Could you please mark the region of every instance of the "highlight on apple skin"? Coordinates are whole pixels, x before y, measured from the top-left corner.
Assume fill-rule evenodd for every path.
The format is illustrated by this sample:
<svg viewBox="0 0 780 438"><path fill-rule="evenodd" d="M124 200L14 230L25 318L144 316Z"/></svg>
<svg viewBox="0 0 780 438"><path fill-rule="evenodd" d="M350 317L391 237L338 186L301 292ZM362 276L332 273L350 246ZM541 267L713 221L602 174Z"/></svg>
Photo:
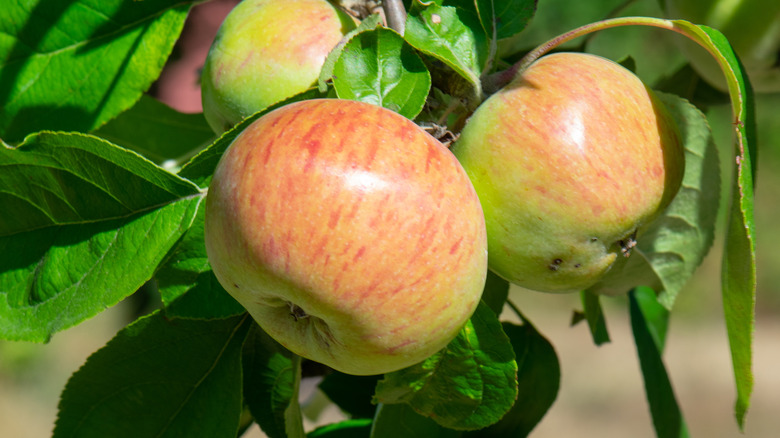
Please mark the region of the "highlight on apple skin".
<svg viewBox="0 0 780 438"><path fill-rule="evenodd" d="M222 133L246 117L269 106L306 90L314 85L327 55L355 25L352 18L325 0L244 0L235 7L224 20L213 42L204 65L201 80L203 111L208 123L217 134Z"/></svg>
<svg viewBox="0 0 780 438"><path fill-rule="evenodd" d="M393 371L418 363L448 345L473 313L480 299L487 273L487 244L484 218L477 194L462 167L448 149L408 119L389 110L369 104L347 100L319 99L290 104L268 113L246 128L231 144L219 162L206 198L205 235L208 259L220 283L245 308L268 334L294 353L350 374L369 375Z"/></svg>
<svg viewBox="0 0 780 438"><path fill-rule="evenodd" d="M480 197L486 218L490 269L506 279L525 288L548 292L570 292L582 290L594 284L609 270L618 257L629 256L645 225L651 222L672 200L680 186L684 169L684 152L676 124L658 99L633 73L614 62L594 55L575 53L559 53L544 56L532 64L509 84L484 102L470 118L452 149L470 177Z"/></svg>

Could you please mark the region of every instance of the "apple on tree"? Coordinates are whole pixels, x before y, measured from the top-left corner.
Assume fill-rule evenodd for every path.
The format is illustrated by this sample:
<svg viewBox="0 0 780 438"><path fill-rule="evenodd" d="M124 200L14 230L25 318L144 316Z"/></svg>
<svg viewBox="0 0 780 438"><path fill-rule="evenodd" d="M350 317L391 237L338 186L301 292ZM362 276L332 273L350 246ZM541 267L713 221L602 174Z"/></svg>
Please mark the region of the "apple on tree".
<svg viewBox="0 0 780 438"><path fill-rule="evenodd" d="M673 199L681 183L684 167L683 147L676 124L658 99L632 72L609 60L589 54L561 53L541 57L482 104L467 122L452 150L468 173L480 197L486 218L490 268L504 278L526 288L550 292L578 291L593 285L612 267L618 257L629 256L642 231Z"/></svg>
<svg viewBox="0 0 780 438"><path fill-rule="evenodd" d="M235 7L224 20L212 44L203 68L201 83L203 110L207 121L215 132L222 133L244 118L271 105L306 90L314 85L327 55L340 41L344 35L355 27L355 22L351 17L325 0L244 0Z"/></svg>
<svg viewBox="0 0 780 438"><path fill-rule="evenodd" d="M448 149L408 119L382 107L348 100L316 99L286 105L257 119L234 140L219 162L206 198L205 235L208 259L220 283L246 309L269 335L293 352L349 374L368 375L393 371L418 363L447 345L474 312L481 296L487 272L487 242L484 218L477 194L462 167Z"/></svg>

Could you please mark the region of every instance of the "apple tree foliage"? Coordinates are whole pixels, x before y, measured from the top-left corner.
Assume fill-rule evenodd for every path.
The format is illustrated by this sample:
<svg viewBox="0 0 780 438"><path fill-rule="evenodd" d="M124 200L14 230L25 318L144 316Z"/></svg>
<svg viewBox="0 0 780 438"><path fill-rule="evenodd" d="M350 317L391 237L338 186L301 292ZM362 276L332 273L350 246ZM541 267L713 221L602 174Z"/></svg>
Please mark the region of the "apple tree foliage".
<svg viewBox="0 0 780 438"><path fill-rule="evenodd" d="M0 312L0 339L48 343L54 334L84 321L149 286L159 291L159 309L130 323L74 373L62 393L54 437L236 437L255 421L269 437L526 437L555 401L561 375L555 349L508 298L509 283L489 273L481 306L448 347L415 366L381 376L355 377L319 368L320 388L350 419L304 433L297 396L305 361L269 338L221 287L208 266L203 239L203 204L211 175L222 153L241 130L262 114L290 102L320 97L360 100L392 109L426 127L441 125L455 135L474 108L506 82L513 68L555 47L609 54L650 77L678 122L685 140L686 168L682 190L621 269L582 294L585 318L597 344L610 340L599 299L601 293L627 293L633 333L655 428L659 438L688 435L662 357L668 319L675 299L714 243L718 209L729 209L722 274L724 307L737 387L736 418L742 426L752 389L751 342L755 301L755 259L752 193L756 158L752 92L736 56L720 31L679 20L625 16L626 8L614 19L616 1L516 0L417 0L404 2L407 13L404 30L387 28L379 15L368 15L331 53L312 89L258 112L216 139L201 114L179 114L147 93L169 58L195 0L31 0L8 2L0 10ZM672 30L704 46L718 62L730 87L728 96L711 89L684 94L672 79L694 74L670 47L649 48L647 34ZM718 154L701 108L711 99L731 99L735 138L732 181L722 181ZM642 51L666 50L671 71L644 60ZM632 25L629 36L609 41L592 31ZM733 186L729 205L719 206L721 185ZM498 319L504 309L519 316L520 325ZM659 2L646 2L657 17Z"/></svg>

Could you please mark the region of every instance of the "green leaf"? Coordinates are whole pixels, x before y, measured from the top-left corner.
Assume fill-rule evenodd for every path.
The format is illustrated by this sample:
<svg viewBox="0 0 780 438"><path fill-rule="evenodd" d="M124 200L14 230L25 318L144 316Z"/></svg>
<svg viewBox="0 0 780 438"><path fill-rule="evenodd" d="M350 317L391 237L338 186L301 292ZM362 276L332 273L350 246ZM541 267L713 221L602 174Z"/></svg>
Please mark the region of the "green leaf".
<svg viewBox="0 0 780 438"><path fill-rule="evenodd" d="M661 438L687 438L689 434L661 356L658 333L659 324L663 325L663 320L668 316L668 311L655 300L655 292L649 288L637 288L629 294L631 323L645 385L646 393L657 436Z"/></svg>
<svg viewBox="0 0 780 438"><path fill-rule="evenodd" d="M387 375L377 384L376 401L387 404L398 403L407 403L419 413L431 418L444 427L461 430L480 429L496 422L510 409L517 395L517 364L509 341L495 315L486 304L481 303L471 319L452 342L442 350L419 364Z"/></svg>
<svg viewBox="0 0 780 438"><path fill-rule="evenodd" d="M301 376L301 358L285 349L259 328L258 324L253 324L244 347L243 358L244 380L244 397L254 418L269 438L301 438L305 436L300 408L298 401L298 395Z"/></svg>
<svg viewBox="0 0 780 438"><path fill-rule="evenodd" d="M206 252L204 236L205 203L201 203L192 224L155 276L167 317L194 318L210 319L215 318L224 318L244 313L245 309L221 286L211 269Z"/></svg>
<svg viewBox="0 0 780 438"><path fill-rule="evenodd" d="M600 296L588 290L581 291L581 298L583 305L585 317L588 323L589 328L595 345L599 346L605 343L609 343L610 339L604 314L600 302Z"/></svg>
<svg viewBox="0 0 780 438"><path fill-rule="evenodd" d="M508 297L510 285L508 281L500 277L496 274L489 270L488 271L482 297L482 299L495 314L498 318L501 314L504 306Z"/></svg>
<svg viewBox="0 0 780 438"><path fill-rule="evenodd" d="M0 79L0 137L9 142L20 141L26 134L45 129L89 132L133 105L159 75L182 29L192 0L127 1L121 0L89 0L55 1L31 0L23 2L6 2L0 10Z"/></svg>
<svg viewBox="0 0 780 438"><path fill-rule="evenodd" d="M182 198L201 195L196 186L163 170L136 154L90 135L45 132L29 136L18 148L0 147L0 167L4 170L0 174L0 203L5 211L13 211L14 215L3 215L0 219L0 236L7 236L52 226L87 223L122 218L158 207Z"/></svg>
<svg viewBox="0 0 780 438"><path fill-rule="evenodd" d="M536 9L537 0L476 0L477 7L480 21L488 35L493 35L494 30L496 39L501 39L508 38L517 34L524 30L526 26L533 16Z"/></svg>
<svg viewBox="0 0 780 438"><path fill-rule="evenodd" d="M509 337L516 355L518 364L518 397L510 411L497 423L487 428L478 431L465 433L464 438L514 437L518 438L527 436L541 420L557 398L560 382L560 365L555 351L551 343L538 332L534 326L527 322L520 326L504 322L503 327L505 332Z"/></svg>
<svg viewBox="0 0 780 438"><path fill-rule="evenodd" d="M31 136L19 148L0 147L0 210L14 213L0 216L0 337L18 340L47 341L52 334L91 317L128 296L150 279L154 271L191 224L202 196L196 186L163 170L134 153L88 135L45 132Z"/></svg>
<svg viewBox="0 0 780 438"><path fill-rule="evenodd" d="M596 285L591 288L592 292L613 295L622 294L636 286L650 286L659 292L659 301L670 310L678 294L696 271L713 244L721 192L720 185L721 174L717 148L713 141L710 128L704 115L692 105L680 98L669 94L658 93L659 97L677 122L685 148L685 172L680 190L663 214L645 229L641 231L631 257L625 258L621 257L611 271Z"/></svg>
<svg viewBox="0 0 780 438"><path fill-rule="evenodd" d="M368 418L362 418L360 419L352 419L319 427L306 435L309 438L369 438L372 425L372 420Z"/></svg>
<svg viewBox="0 0 780 438"><path fill-rule="evenodd" d="M480 78L489 56L489 48L488 39L476 13L470 10L449 5L451 2L444 1L444 5L434 3L426 7L413 7L407 17L406 28L404 36L407 42L420 51L443 62L468 81L472 89L469 94L477 101L481 102L482 94Z"/></svg>
<svg viewBox="0 0 780 438"><path fill-rule="evenodd" d="M325 60L318 79L318 90L322 93L328 92L328 82L332 80L334 70L336 63L340 57L346 43L352 39L356 35L365 31L374 29L382 24L382 17L378 14L373 14L361 21L357 27L346 34L339 44L331 50Z"/></svg>
<svg viewBox="0 0 780 438"><path fill-rule="evenodd" d="M166 320L159 312L138 320L121 331L104 347L89 357L84 366L73 375L63 391L53 437L111 437L115 438L174 437L200 436L234 438L238 428L242 405L241 384L241 357L242 345L250 324L247 316L212 321Z"/></svg>
<svg viewBox="0 0 780 438"><path fill-rule="evenodd" d="M442 427L435 421L419 414L407 404L380 404L371 431L370 438L395 438L399 437L410 438L459 438L460 432Z"/></svg>
<svg viewBox="0 0 780 438"><path fill-rule="evenodd" d="M726 77L732 101L732 107L735 118L735 161L737 166L733 183L732 200L724 252L722 275L722 294L725 318L737 388L737 399L735 403L735 415L740 428L744 427L745 416L749 407L753 386L752 359L753 353L752 336L755 323L756 267L754 206L753 188L757 163L756 134L753 94L748 78L738 58L726 39L719 31L703 26L697 26L706 36L705 42L717 50L717 58Z"/></svg>
<svg viewBox="0 0 780 438"><path fill-rule="evenodd" d="M299 101L321 98L325 96L315 88L308 90L260 111L248 117L226 132L221 135L217 140L186 163L178 173L181 177L186 178L204 188L208 186L212 176L222 155L236 137L253 122L257 119L270 112L285 105Z"/></svg>
<svg viewBox="0 0 780 438"><path fill-rule="evenodd" d="M431 84L431 77L423 61L411 47L395 31L384 28L379 28L359 33L347 43L334 67L333 85L339 98L361 101L390 109L412 119L421 111L426 101Z"/></svg>
<svg viewBox="0 0 780 438"><path fill-rule="evenodd" d="M183 158L187 158L214 141L214 134L205 119L202 113L192 114L181 113L145 94L135 105L93 133L95 135L137 152L160 165L167 160L175 160L180 163Z"/></svg>
<svg viewBox="0 0 780 438"><path fill-rule="evenodd" d="M343 411L350 415L351 418L372 418L376 412L376 407L372 402L373 397L377 383L382 376L380 375L366 376L354 376L335 371L325 376L318 386L332 402L333 402Z"/></svg>

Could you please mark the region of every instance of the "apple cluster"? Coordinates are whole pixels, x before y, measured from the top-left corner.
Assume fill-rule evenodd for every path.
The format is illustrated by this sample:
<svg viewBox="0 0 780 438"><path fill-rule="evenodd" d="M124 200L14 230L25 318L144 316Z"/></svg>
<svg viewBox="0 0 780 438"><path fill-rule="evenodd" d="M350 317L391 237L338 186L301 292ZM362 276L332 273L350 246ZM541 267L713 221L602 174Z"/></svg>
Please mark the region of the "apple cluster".
<svg viewBox="0 0 780 438"><path fill-rule="evenodd" d="M448 345L479 304L488 269L522 287L551 293L583 290L600 280L619 258L631 256L643 231L671 201L680 186L683 172L683 148L676 124L653 93L630 71L607 59L575 52L544 56L517 74L514 80L482 103L473 113L450 150L408 118L376 105L340 99L314 99L289 104L260 116L237 136L217 165L206 201L206 243L209 261L221 285L244 306L263 329L292 352L350 374L380 374L413 365ZM204 113L215 131L222 132L249 115L312 87L328 53L355 23L325 0L245 0L227 17L210 52L203 76Z"/></svg>

